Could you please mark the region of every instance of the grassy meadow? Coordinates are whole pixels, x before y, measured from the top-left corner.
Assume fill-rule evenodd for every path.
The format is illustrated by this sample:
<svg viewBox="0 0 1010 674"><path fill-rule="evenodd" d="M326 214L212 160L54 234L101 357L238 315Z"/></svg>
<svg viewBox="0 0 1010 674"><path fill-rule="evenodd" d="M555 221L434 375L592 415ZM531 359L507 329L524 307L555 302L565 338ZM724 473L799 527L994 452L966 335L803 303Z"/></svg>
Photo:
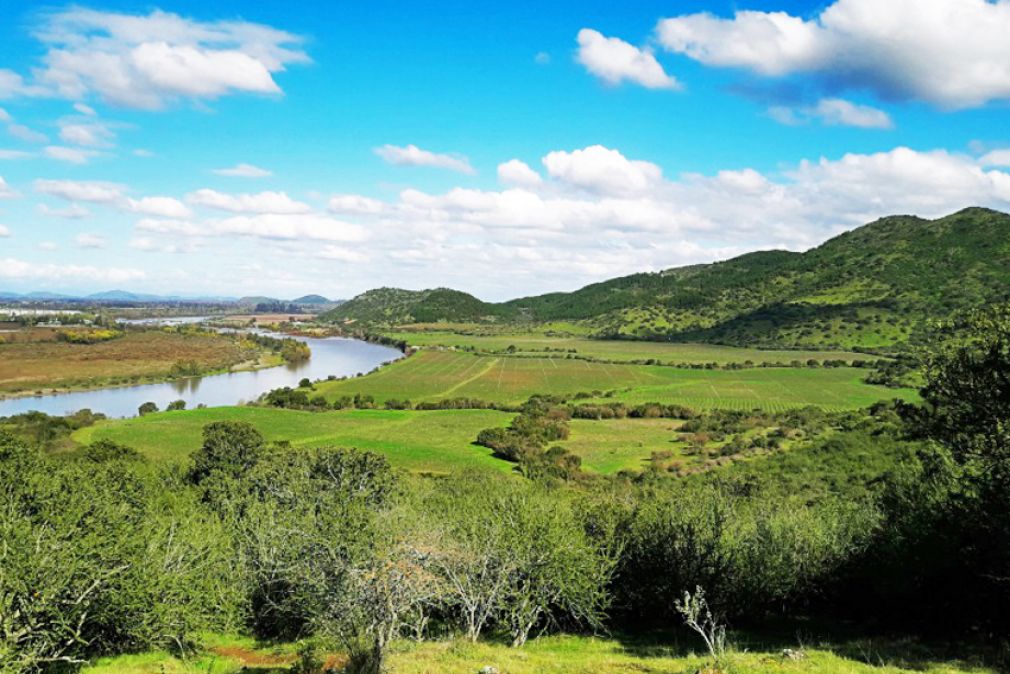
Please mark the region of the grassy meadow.
<svg viewBox="0 0 1010 674"><path fill-rule="evenodd" d="M829 410L855 409L878 401L897 397L914 398L914 391L867 385L861 381L867 370L851 368L754 368L738 370L697 370L657 366L599 363L561 357L534 357L486 356L450 351L423 350L410 357L389 365L364 377L318 384L318 391L330 401L357 394L371 395L380 403L392 399L418 401L467 397L502 403L519 403L536 394L574 395L578 393L615 392L610 399L619 401L676 403L700 408L765 409L776 410L813 405Z"/></svg>
<svg viewBox="0 0 1010 674"><path fill-rule="evenodd" d="M414 412L382 410L350 410L318 413L269 408L225 407L155 414L124 420L103 422L76 432L72 438L81 445L100 440L111 440L134 448L153 461L161 463L177 463L185 461L201 444L201 431L206 424L221 421L245 422L254 426L269 441L289 441L293 447L316 446L339 446L375 451L387 457L394 466L414 472L441 473L469 469L511 470L513 465L492 456L491 450L472 444L478 432L485 428L507 424L513 415L496 411L473 410Z"/></svg>
<svg viewBox="0 0 1010 674"><path fill-rule="evenodd" d="M607 340L572 337L548 336L543 330L529 333L471 334L447 330L404 330L383 333L417 347L445 346L450 347L472 347L478 351L503 352L512 347L520 354L541 352L548 349L572 352L582 357L623 362L654 359L663 363L692 364L764 363L787 364L797 360L805 362L810 359L822 360L868 360L876 357L848 351L818 350L775 350L692 343L676 343L652 341Z"/></svg>

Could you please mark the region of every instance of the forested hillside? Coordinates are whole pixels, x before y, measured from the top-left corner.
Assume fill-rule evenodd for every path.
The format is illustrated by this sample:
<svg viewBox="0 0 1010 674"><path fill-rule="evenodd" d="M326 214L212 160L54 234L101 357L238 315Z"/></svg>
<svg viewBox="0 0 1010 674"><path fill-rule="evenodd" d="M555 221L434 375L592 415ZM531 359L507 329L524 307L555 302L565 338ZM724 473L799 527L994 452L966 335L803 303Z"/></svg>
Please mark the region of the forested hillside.
<svg viewBox="0 0 1010 674"><path fill-rule="evenodd" d="M911 216L890 216L839 236L803 254L780 251L755 252L722 262L632 275L588 286L577 291L522 298L499 304L484 303L468 294L444 289L417 292L388 289L367 292L326 315L331 320L384 324L440 321L577 321L587 323L598 336L787 347L887 348L911 342L927 318L947 317L959 309L1005 300L1010 296L1010 215L982 208L971 208L934 221Z"/></svg>

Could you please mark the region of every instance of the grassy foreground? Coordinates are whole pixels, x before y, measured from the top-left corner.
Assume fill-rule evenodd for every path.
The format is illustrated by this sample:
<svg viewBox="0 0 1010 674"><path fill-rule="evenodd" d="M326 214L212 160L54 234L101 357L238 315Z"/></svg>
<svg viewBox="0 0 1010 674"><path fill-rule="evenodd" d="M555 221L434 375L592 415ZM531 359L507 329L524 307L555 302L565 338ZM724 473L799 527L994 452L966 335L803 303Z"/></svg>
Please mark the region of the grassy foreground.
<svg viewBox="0 0 1010 674"><path fill-rule="evenodd" d="M458 352L425 350L363 377L319 384L318 390L329 400L360 393L373 396L380 403L390 399L431 400L465 397L504 403L519 403L536 394L573 395L577 393L614 391L613 401L675 403L697 408L764 409L771 411L813 405L829 410L857 409L884 399L899 397L915 399L915 391L867 385L861 381L867 370L852 368L755 368L739 370L699 370L657 366L599 363L561 357L538 357L480 356Z"/></svg>
<svg viewBox="0 0 1010 674"><path fill-rule="evenodd" d="M558 636L538 639L519 650L492 643L472 644L460 641L430 642L420 644L402 643L394 648L390 658L389 674L474 674L486 665L494 666L503 674L624 674L630 672L653 674L689 674L718 671L705 668L709 661L685 648L654 643L590 637ZM994 674L998 670L955 660L934 659L928 654L918 654L914 645L904 645L908 650L901 656L891 657L892 645L867 642L844 645L836 648L822 647L800 650L796 659L785 656L781 650L758 650L730 655L726 671L735 674L765 674L771 672L791 674ZM294 660L292 647L260 649L247 640L217 642L203 655L183 661L164 653L151 653L102 659L82 670L81 674L230 674L240 672L287 672ZM327 659L336 666L342 660L338 655Z"/></svg>

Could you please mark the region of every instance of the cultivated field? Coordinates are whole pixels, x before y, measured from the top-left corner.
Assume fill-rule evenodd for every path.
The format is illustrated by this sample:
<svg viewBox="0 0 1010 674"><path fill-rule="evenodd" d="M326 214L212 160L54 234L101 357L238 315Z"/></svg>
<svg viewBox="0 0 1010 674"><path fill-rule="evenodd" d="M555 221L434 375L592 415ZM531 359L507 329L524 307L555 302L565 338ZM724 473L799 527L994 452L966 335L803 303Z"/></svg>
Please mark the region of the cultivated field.
<svg viewBox="0 0 1010 674"><path fill-rule="evenodd" d="M329 400L359 393L373 396L380 403L390 399L429 400L468 397L497 402L518 403L535 394L573 394L614 391L611 401L676 403L702 408L765 409L776 410L815 404L829 410L855 409L883 399L916 396L913 391L871 386L861 382L868 370L849 368L758 368L738 370L696 370L657 366L598 363L560 357L536 357L482 356L449 351L425 350L364 377L320 384L318 388Z"/></svg>
<svg viewBox="0 0 1010 674"><path fill-rule="evenodd" d="M472 444L479 431L492 426L507 425L513 415L495 411L473 410L419 412L376 410L353 410L315 413L268 408L228 407L156 414L122 421L110 421L78 431L72 438L83 445L103 438L133 447L155 462L181 462L200 446L202 426L217 421L240 421L250 423L260 431L268 441L289 441L292 446L333 446L375 451L386 456L394 466L417 472L443 473L471 468L487 468L508 472L513 465L492 456L491 450Z"/></svg>
<svg viewBox="0 0 1010 674"><path fill-rule="evenodd" d="M175 364L195 362L200 371L223 370L256 358L256 350L242 347L235 339L213 334L180 334L155 330L131 331L119 338L93 344L78 344L56 341L55 330L34 330L27 333L7 333L5 343L0 343L0 393L11 393L141 382L166 376Z"/></svg>
<svg viewBox="0 0 1010 674"><path fill-rule="evenodd" d="M502 352L513 346L517 353L541 352L546 349L572 351L580 356L612 361L642 361L652 359L665 363L692 364L717 363L721 364L745 362L787 364L793 361L822 360L873 360L875 356L846 351L814 350L764 350L715 345L621 340L602 340L574 337L551 337L538 333L525 334L468 335L450 331L399 331L384 334L404 341L413 346L435 346L472 347L481 351Z"/></svg>

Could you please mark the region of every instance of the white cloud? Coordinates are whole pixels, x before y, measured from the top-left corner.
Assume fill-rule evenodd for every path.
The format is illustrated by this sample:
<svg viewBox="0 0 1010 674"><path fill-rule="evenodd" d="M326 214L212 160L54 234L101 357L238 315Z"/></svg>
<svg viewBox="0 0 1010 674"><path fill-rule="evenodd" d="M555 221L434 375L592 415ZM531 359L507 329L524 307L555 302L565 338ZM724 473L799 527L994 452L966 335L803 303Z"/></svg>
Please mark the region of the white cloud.
<svg viewBox="0 0 1010 674"><path fill-rule="evenodd" d="M88 122L84 123L75 121L63 120L60 124L60 137L64 142L74 145L89 147L110 147L116 135L106 124L99 122Z"/></svg>
<svg viewBox="0 0 1010 674"><path fill-rule="evenodd" d="M59 161L81 165L87 163L92 157L97 156L96 152L79 148L74 148L62 146L47 146L43 151L46 157Z"/></svg>
<svg viewBox="0 0 1010 674"><path fill-rule="evenodd" d="M150 158L155 156L153 152L149 150L142 148L140 148L133 150L132 155L143 158Z"/></svg>
<svg viewBox="0 0 1010 674"><path fill-rule="evenodd" d="M255 194L228 194L209 189L201 189L187 195L186 199L190 204L207 208L239 213L291 214L306 213L311 212L311 207L307 204L292 199L284 192L267 191Z"/></svg>
<svg viewBox="0 0 1010 674"><path fill-rule="evenodd" d="M9 228L4 225L0 224L0 238L7 238L11 236L11 232Z"/></svg>
<svg viewBox="0 0 1010 674"><path fill-rule="evenodd" d="M446 169L470 175L477 173L466 157L447 154L440 154L421 149L412 144L401 147L388 144L375 149L375 153L387 163L398 166L422 166Z"/></svg>
<svg viewBox="0 0 1010 674"><path fill-rule="evenodd" d="M48 136L43 133L34 130L22 124L10 123L7 128L9 134L15 138L24 142L40 144L48 142Z"/></svg>
<svg viewBox="0 0 1010 674"><path fill-rule="evenodd" d="M233 93L280 94L281 90L273 76L292 64L308 62L298 36L260 24L238 21L201 22L158 10L146 15L124 14L73 7L48 14L33 35L48 49L38 67L33 68L33 81L28 85L21 76L10 71L0 71L0 95L51 95L78 101L93 94L112 104L135 108L158 109L177 99L213 99Z"/></svg>
<svg viewBox="0 0 1010 674"><path fill-rule="evenodd" d="M15 198L19 196L17 192L12 189L2 176L0 176L0 199L10 199Z"/></svg>
<svg viewBox="0 0 1010 674"><path fill-rule="evenodd" d="M39 264L35 262L28 262L12 258L0 259L0 278L57 281L72 279L80 279L88 281L98 281L119 283L139 280L145 277L144 272L138 269L106 267L97 267L82 265L69 265Z"/></svg>
<svg viewBox="0 0 1010 674"><path fill-rule="evenodd" d="M540 185L543 181L541 176L524 162L517 159L513 159L498 165L497 169L497 173L499 181L507 185L534 187Z"/></svg>
<svg viewBox="0 0 1010 674"><path fill-rule="evenodd" d="M74 239L76 247L86 249L98 249L106 247L106 239L101 235L93 233L80 233Z"/></svg>
<svg viewBox="0 0 1010 674"><path fill-rule="evenodd" d="M289 215L274 213L264 213L250 216L237 216L211 222L214 232L220 235L240 235L266 239L291 240L307 241L308 240L350 242L361 241L368 235L362 226L344 222L316 214L299 214Z"/></svg>
<svg viewBox="0 0 1010 674"><path fill-rule="evenodd" d="M384 204L379 200L359 195L347 194L343 195L336 195L331 198L328 203L328 210L333 213L344 214L377 215L383 211Z"/></svg>
<svg viewBox="0 0 1010 674"><path fill-rule="evenodd" d="M1005 0L851 0L837 0L809 20L782 12L738 11L732 19L719 18L709 14L692 14L661 20L656 28L659 41L665 48L711 66L741 68L769 78L805 73L819 78L825 86L834 89L870 89L884 99L918 99L946 108L976 107L990 101L1010 99L1010 53L1006 46L1006 35L1010 33L1010 3Z"/></svg>
<svg viewBox="0 0 1010 674"><path fill-rule="evenodd" d="M321 259L329 260L333 260L350 263L363 263L369 260L368 256L356 251L350 250L346 248L332 245L325 245L317 252L316 256Z"/></svg>
<svg viewBox="0 0 1010 674"><path fill-rule="evenodd" d="M96 116L97 114L95 110L90 106L80 102L76 102L72 107L79 113L86 116Z"/></svg>
<svg viewBox="0 0 1010 674"><path fill-rule="evenodd" d="M119 202L124 198L125 186L115 183L94 181L53 180L42 179L34 181L34 190L39 193L61 198L70 201L81 201L93 203L112 204Z"/></svg>
<svg viewBox="0 0 1010 674"><path fill-rule="evenodd" d="M135 225L138 230L160 234L179 236L194 237L203 235L207 233L207 229L191 221L182 220L160 219L146 218L141 220Z"/></svg>
<svg viewBox="0 0 1010 674"><path fill-rule="evenodd" d="M814 109L813 113L829 125L838 125L877 129L891 129L894 125L890 117L886 112L870 106L855 104L844 99L833 98L829 99L822 99Z"/></svg>
<svg viewBox="0 0 1010 674"><path fill-rule="evenodd" d="M141 214L167 218L173 218L180 219L189 217L191 213L190 209L183 203L175 198L162 196L149 196L138 200L130 199L126 202L130 211Z"/></svg>
<svg viewBox="0 0 1010 674"><path fill-rule="evenodd" d="M657 185L662 180L662 172L659 166L650 162L629 160L616 150L606 148L600 145L596 145L572 152L556 151L547 154L543 159L543 163L551 177L562 181L572 186L605 194L619 194L641 192Z"/></svg>
<svg viewBox="0 0 1010 674"><path fill-rule="evenodd" d="M48 241L43 241L38 244L37 248L44 252L53 252L58 250L60 248L54 242Z"/></svg>
<svg viewBox="0 0 1010 674"><path fill-rule="evenodd" d="M271 171L246 163L240 163L233 167L218 169L214 169L212 172L218 175L229 177L254 178L263 178L273 175Z"/></svg>
<svg viewBox="0 0 1010 674"><path fill-rule="evenodd" d="M549 65L551 62L551 55L547 52L541 51L536 53L534 57L534 62L539 65Z"/></svg>
<svg viewBox="0 0 1010 674"><path fill-rule="evenodd" d="M782 124L792 126L802 125L816 119L829 126L848 126L869 129L894 129L893 119L884 111L867 105L858 104L839 98L824 98L815 105L798 107L774 106L768 110L769 116Z"/></svg>
<svg viewBox="0 0 1010 674"><path fill-rule="evenodd" d="M90 211L77 203L70 203L67 207L60 209L55 209L50 207L46 204L40 204L38 208L39 212L49 217L55 217L67 219L81 219L91 216Z"/></svg>
<svg viewBox="0 0 1010 674"><path fill-rule="evenodd" d="M979 163L983 166L992 167L1010 167L1010 149L997 149L986 154L979 159Z"/></svg>
<svg viewBox="0 0 1010 674"><path fill-rule="evenodd" d="M17 160L29 158L33 156L31 153L18 150L14 150L0 149L0 160Z"/></svg>
<svg viewBox="0 0 1010 674"><path fill-rule="evenodd" d="M0 107L0 123L8 123L12 121L12 118L8 112L4 109Z"/></svg>
<svg viewBox="0 0 1010 674"><path fill-rule="evenodd" d="M159 241L149 237L134 237L127 243L130 248L144 252L156 253L183 254L195 252L198 248L191 242L177 242L179 243Z"/></svg>
<svg viewBox="0 0 1010 674"><path fill-rule="evenodd" d="M584 28L578 32L577 40L579 45L577 60L591 73L611 85L617 85L626 80L651 89L675 89L680 87L675 78L667 74L651 52L634 46L618 38L609 38L594 29Z"/></svg>

